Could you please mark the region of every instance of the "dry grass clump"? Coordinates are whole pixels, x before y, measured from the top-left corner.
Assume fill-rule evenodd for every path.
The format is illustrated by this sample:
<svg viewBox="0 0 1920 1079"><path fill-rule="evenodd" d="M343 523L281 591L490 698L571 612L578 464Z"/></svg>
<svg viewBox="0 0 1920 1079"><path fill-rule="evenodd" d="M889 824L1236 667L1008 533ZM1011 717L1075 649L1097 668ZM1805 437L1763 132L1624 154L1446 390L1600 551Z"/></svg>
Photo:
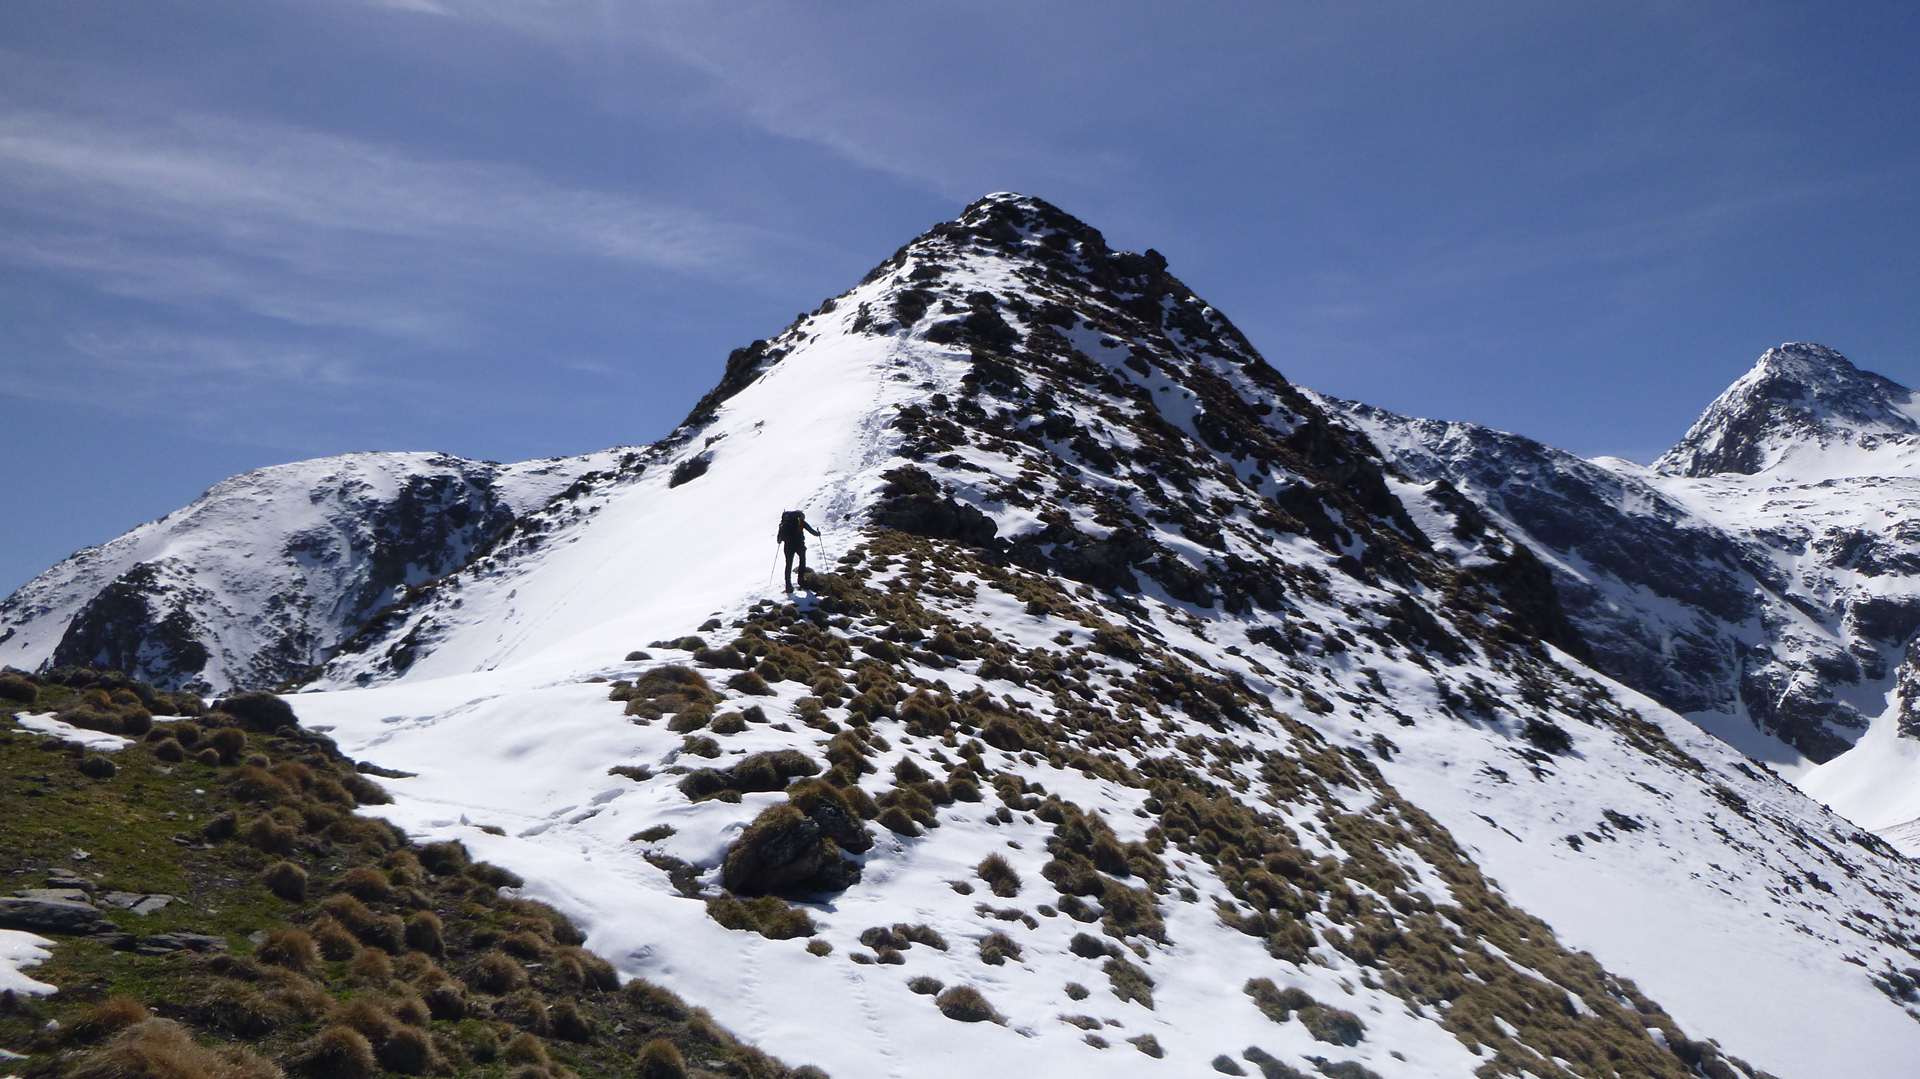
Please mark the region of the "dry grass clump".
<svg viewBox="0 0 1920 1079"><path fill-rule="evenodd" d="M842 890L858 877L857 867L841 857L841 842L870 841L857 821L829 815L818 809L807 814L790 802L773 805L761 813L730 846L722 866L722 883L733 893L744 896L771 895L804 896L808 894Z"/></svg>
<svg viewBox="0 0 1920 1079"><path fill-rule="evenodd" d="M1154 1007L1152 992L1153 980L1142 968L1117 955L1109 958L1101 968L1108 978L1114 995L1124 1001L1134 1001L1149 1009Z"/></svg>
<svg viewBox="0 0 1920 1079"><path fill-rule="evenodd" d="M654 1039L644 1046L635 1061L635 1079L687 1079L688 1074L682 1053L672 1043L663 1039Z"/></svg>
<svg viewBox="0 0 1920 1079"><path fill-rule="evenodd" d="M726 685L737 692L749 695L762 696L773 696L773 690L766 680L757 671L747 670L736 674L726 681Z"/></svg>
<svg viewBox="0 0 1920 1079"><path fill-rule="evenodd" d="M39 692L38 687L28 679L12 672L0 673L0 700L26 705L31 705L37 700Z"/></svg>
<svg viewBox="0 0 1920 1079"><path fill-rule="evenodd" d="M300 832L295 827L277 820L267 814L251 818L241 835L247 844L265 853L284 856L292 853Z"/></svg>
<svg viewBox="0 0 1920 1079"><path fill-rule="evenodd" d="M342 961L352 959L361 950L358 941L339 921L329 916L323 915L311 924L310 931L322 955L329 961Z"/></svg>
<svg viewBox="0 0 1920 1079"><path fill-rule="evenodd" d="M684 1001L671 991L641 979L634 979L626 984L621 991L625 1001L643 1014L671 1021L686 1020L692 1012Z"/></svg>
<svg viewBox="0 0 1920 1079"><path fill-rule="evenodd" d="M247 985L227 982L217 983L198 1000L189 1005L189 1010L196 1020L232 1035L243 1038L257 1038L272 1032L292 1019L292 1010L285 1004Z"/></svg>
<svg viewBox="0 0 1920 1079"><path fill-rule="evenodd" d="M993 853L982 860L976 868L977 875L986 883L995 896L1009 898L1018 895L1022 887L1021 879L1010 863L1001 854Z"/></svg>
<svg viewBox="0 0 1920 1079"><path fill-rule="evenodd" d="M688 667L677 665L665 665L647 670L630 687L614 689L611 695L614 700L627 700L626 714L650 720L670 714L681 714L689 711L709 713L721 698L702 674Z"/></svg>
<svg viewBox="0 0 1920 1079"><path fill-rule="evenodd" d="M395 1027L387 1039L376 1047L376 1055L381 1065L390 1071L405 1075L429 1074L442 1070L439 1057L427 1032L415 1026L403 1025Z"/></svg>
<svg viewBox="0 0 1920 1079"><path fill-rule="evenodd" d="M818 763L797 750L779 750L750 754L728 769L700 769L687 774L678 785L681 792L691 800L698 801L728 792L766 792L784 790L793 779L817 774L821 769Z"/></svg>
<svg viewBox="0 0 1920 1079"><path fill-rule="evenodd" d="M423 869L436 876L448 876L461 873L471 862L471 857L463 844L455 839L427 844L419 848L417 858Z"/></svg>
<svg viewBox="0 0 1920 1079"><path fill-rule="evenodd" d="M212 732L206 740L208 748L216 753L219 763L229 765L238 761L246 746L247 742L245 733L234 727L219 727Z"/></svg>
<svg viewBox="0 0 1920 1079"><path fill-rule="evenodd" d="M309 972L320 964L320 953L315 941L309 933L296 927L271 931L256 949L254 954L260 961L300 973Z"/></svg>
<svg viewBox="0 0 1920 1079"><path fill-rule="evenodd" d="M433 956L445 954L444 927L440 918L433 911L419 911L409 916L404 923L403 937L407 947Z"/></svg>
<svg viewBox="0 0 1920 1079"><path fill-rule="evenodd" d="M65 1074L73 1079L279 1079L280 1069L251 1052L237 1047L218 1052L196 1044L182 1025L164 1019L150 1019L126 1028L107 1045L80 1058Z"/></svg>
<svg viewBox="0 0 1920 1079"><path fill-rule="evenodd" d="M362 1033L349 1026L335 1024L324 1028L297 1049L288 1063L291 1074L319 1079L370 1079L380 1071L372 1045Z"/></svg>
<svg viewBox="0 0 1920 1079"><path fill-rule="evenodd" d="M347 972L349 980L358 985L381 988L390 984L394 976L393 963L386 953L374 947L357 952L349 962Z"/></svg>
<svg viewBox="0 0 1920 1079"><path fill-rule="evenodd" d="M549 1065L551 1061L544 1043L530 1033L522 1032L509 1041L500 1056L506 1063L526 1065L543 1068Z"/></svg>
<svg viewBox="0 0 1920 1079"><path fill-rule="evenodd" d="M266 804L276 804L291 800L295 790L280 777L265 769L253 764L246 764L237 770L228 785L228 789L238 798L244 801Z"/></svg>
<svg viewBox="0 0 1920 1079"><path fill-rule="evenodd" d="M1128 1043L1134 1046L1141 1052L1156 1059L1164 1058L1165 1052L1153 1034L1145 1034L1127 1039Z"/></svg>
<svg viewBox="0 0 1920 1079"><path fill-rule="evenodd" d="M978 945L978 950L981 961L987 965L996 966L1004 964L1009 959L1016 961L1020 960L1023 954L1020 944L1005 934L996 931L981 939Z"/></svg>
<svg viewBox="0 0 1920 1079"><path fill-rule="evenodd" d="M370 1043L376 1046L387 1039L395 1028L395 1022L391 1015L372 998L365 996L359 996L346 1001L337 1008L332 1018L338 1024L354 1030L366 1037Z"/></svg>
<svg viewBox="0 0 1920 1079"><path fill-rule="evenodd" d="M603 958L576 946L563 947L554 965L555 971L565 971L565 978L570 984L601 991L612 991L618 989L620 984L618 974L613 965Z"/></svg>
<svg viewBox="0 0 1920 1079"><path fill-rule="evenodd" d="M397 915L376 913L355 896L345 893L334 893L321 902L321 910L341 924L362 943L396 954L404 950L404 923Z"/></svg>
<svg viewBox="0 0 1920 1079"><path fill-rule="evenodd" d="M811 936L818 930L810 915L803 909L792 906L773 896L762 896L743 900L732 896L721 896L706 900L708 915L724 927L733 930L750 930L774 940Z"/></svg>
<svg viewBox="0 0 1920 1079"><path fill-rule="evenodd" d="M572 1042L587 1042L593 1040L594 1030L591 1022L573 1001L563 1000L550 1007L548 1016L553 1036Z"/></svg>
<svg viewBox="0 0 1920 1079"><path fill-rule="evenodd" d="M335 880L331 888L336 892L342 892L368 903L379 903L392 902L395 897L394 889L385 874L376 868L368 866L356 866L348 870Z"/></svg>
<svg viewBox="0 0 1920 1079"><path fill-rule="evenodd" d="M473 987L489 994L503 995L528 984L525 967L504 953L496 950L484 953L475 962L466 979Z"/></svg>
<svg viewBox="0 0 1920 1079"><path fill-rule="evenodd" d="M231 695L216 703L215 709L232 717L247 730L263 733L269 733L296 728L298 724L293 708L284 700L270 693L254 691Z"/></svg>
<svg viewBox="0 0 1920 1079"><path fill-rule="evenodd" d="M1005 1021L979 991L970 986L949 987L935 996L935 1004L944 1015L957 1021L969 1023L987 1021L1000 1023Z"/></svg>
<svg viewBox="0 0 1920 1079"><path fill-rule="evenodd" d="M147 1008L136 999L124 994L116 994L88 1008L84 1014L65 1029L64 1036L69 1041L86 1043L95 1042L151 1018Z"/></svg>
<svg viewBox="0 0 1920 1079"><path fill-rule="evenodd" d="M283 860L270 865L261 875L262 881L273 894L284 900L297 903L305 900L308 887L308 876L304 868L292 862Z"/></svg>

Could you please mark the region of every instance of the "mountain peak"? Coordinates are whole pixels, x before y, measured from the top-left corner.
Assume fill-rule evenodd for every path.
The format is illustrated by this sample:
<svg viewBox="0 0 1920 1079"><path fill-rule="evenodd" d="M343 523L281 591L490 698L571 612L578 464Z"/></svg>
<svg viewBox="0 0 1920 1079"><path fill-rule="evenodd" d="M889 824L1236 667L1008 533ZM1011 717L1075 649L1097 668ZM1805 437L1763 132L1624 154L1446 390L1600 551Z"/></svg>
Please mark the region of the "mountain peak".
<svg viewBox="0 0 1920 1079"><path fill-rule="evenodd" d="M1812 385L1838 385L1863 378L1880 379L1877 375L1862 371L1837 350L1815 342L1786 342L1766 350L1756 362L1752 371L1769 373L1772 377L1791 378Z"/></svg>
<svg viewBox="0 0 1920 1079"><path fill-rule="evenodd" d="M1751 369L1720 395L1673 448L1655 462L1655 471L1674 475L1703 476L1726 473L1754 474L1774 470L1791 461L1839 447L1869 449L1891 438L1920 435L1920 408L1915 407L1913 391L1878 374L1860 369L1837 350L1813 342L1787 342L1766 350Z"/></svg>
<svg viewBox="0 0 1920 1079"><path fill-rule="evenodd" d="M1081 271L1096 274L1103 268L1116 269L1121 277L1163 273L1167 266L1165 258L1152 249L1138 254L1111 250L1100 230L1044 199L1014 192L993 192L969 203L955 219L937 225L901 250L907 253L941 241L1009 255L1058 262L1063 255L1077 259Z"/></svg>

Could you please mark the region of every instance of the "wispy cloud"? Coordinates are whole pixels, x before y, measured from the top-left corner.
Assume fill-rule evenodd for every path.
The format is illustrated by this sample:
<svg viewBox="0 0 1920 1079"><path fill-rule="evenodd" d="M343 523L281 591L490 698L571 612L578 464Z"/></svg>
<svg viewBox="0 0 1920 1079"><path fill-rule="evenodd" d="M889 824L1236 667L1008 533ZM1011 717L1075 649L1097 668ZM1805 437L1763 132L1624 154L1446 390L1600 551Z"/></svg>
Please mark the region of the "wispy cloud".
<svg viewBox="0 0 1920 1079"><path fill-rule="evenodd" d="M18 401L74 406L140 420L148 430L192 432L228 441L301 452L311 451L314 430L363 412L370 395L420 395L432 392L432 385L391 369L337 341L308 343L277 336L246 336L154 326L118 326L108 329L70 331L48 342L6 341L8 368L0 396Z"/></svg>
<svg viewBox="0 0 1920 1079"><path fill-rule="evenodd" d="M336 325L410 337L446 332L449 313L429 311L433 287L468 270L512 259L592 259L636 268L744 279L756 274L756 257L778 238L671 202L556 183L515 165L436 160L333 134L193 113L105 119L79 114L17 111L0 116L0 210L15 220L0 243L0 260L78 275L108 292L162 301L227 301L258 315L305 325ZM395 277L414 274L406 309L393 299Z"/></svg>

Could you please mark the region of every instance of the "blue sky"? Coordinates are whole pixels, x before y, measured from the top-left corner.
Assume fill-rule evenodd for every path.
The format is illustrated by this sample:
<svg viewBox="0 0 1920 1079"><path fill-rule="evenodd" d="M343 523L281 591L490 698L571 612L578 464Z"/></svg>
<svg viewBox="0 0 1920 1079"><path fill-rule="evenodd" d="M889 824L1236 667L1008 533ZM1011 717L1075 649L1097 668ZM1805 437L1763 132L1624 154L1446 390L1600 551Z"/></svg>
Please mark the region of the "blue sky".
<svg viewBox="0 0 1920 1079"><path fill-rule="evenodd" d="M1047 197L1128 247L1154 246L1296 382L1410 413L1490 422L1584 452L1651 458L1769 344L1817 339L1906 384L1920 383L1920 64L1920 16L1912 5L1620 4L709 4L595 0L11 0L0 8L0 444L14 517L0 535L0 591L251 466L360 449L435 449L494 460L558 454L660 437L715 380L729 348L769 334L980 193L1008 188Z"/></svg>

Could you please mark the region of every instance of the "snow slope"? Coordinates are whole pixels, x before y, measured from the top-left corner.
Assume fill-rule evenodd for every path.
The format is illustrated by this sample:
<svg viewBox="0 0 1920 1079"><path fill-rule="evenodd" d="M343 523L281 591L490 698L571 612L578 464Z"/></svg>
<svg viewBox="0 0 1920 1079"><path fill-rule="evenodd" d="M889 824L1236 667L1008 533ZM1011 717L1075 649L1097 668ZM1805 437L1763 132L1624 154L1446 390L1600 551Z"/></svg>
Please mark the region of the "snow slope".
<svg viewBox="0 0 1920 1079"><path fill-rule="evenodd" d="M1298 1069L1349 1059L1381 1074L1586 1073L1569 1031L1629 1054L1625 1074L1684 1074L1699 1064L1698 1038L1783 1076L1905 1076L1920 1045L1908 941L1920 938L1914 865L1681 718L1538 639L1576 644L1523 529L1519 544L1436 483L1403 481L1262 363L1228 322L1166 274L1159 256L1108 252L1095 232L1035 200L993 195L898 253L866 280L729 368L730 394L636 463L528 516L529 528L373 624L294 705L353 754L405 772L385 813L426 838L459 838L589 927L591 947L679 991L784 1058L848 1075L970 1075L1009 1065L1051 1074L1194 1074L1253 1045ZM674 879L715 897L728 847L781 793L692 801L678 787L689 769L725 766L770 749L826 757L840 731L863 731L867 795L922 809L939 827L876 828L854 884L804 904L831 954L721 926ZM702 655L668 641L704 626L708 644L812 649L813 680L725 692L724 710L760 709L722 742L631 717L607 687ZM767 584L776 511L805 506L841 564L818 594L787 605ZM1241 987L1263 977L1360 1018L1366 1033L1350 1046L1264 1015ZM1076 870L1073 831L1017 777L1140 846L1129 869ZM1007 1022L958 1024L905 984L913 976L978 987ZM1075 953L1074 933L1087 933L1153 979L1152 1008L1109 992L1101 959ZM861 938L894 923L929 925L949 946L904 948L897 966ZM1657 503L1681 532L1706 530L1698 510L1595 470L1624 500ZM1026 884L1015 897L987 897L970 869L989 852L1007 857ZM904 774L975 778L986 800L934 803ZM884 691L912 686L958 718L936 731ZM1021 957L992 965L975 954L993 931L1013 937ZM1288 845L1249 863L1215 832ZM1737 543L1724 572L1744 572L1752 550Z"/></svg>
<svg viewBox="0 0 1920 1079"><path fill-rule="evenodd" d="M303 674L408 589L452 571L495 539L515 517L539 506L587 473L612 467L620 454L609 452L504 466L427 453L365 453L318 459L256 470L221 482L188 506L98 547L84 549L33 579L0 604L0 664L33 669L49 665L98 663L166 687L190 686L209 691L277 685Z"/></svg>

